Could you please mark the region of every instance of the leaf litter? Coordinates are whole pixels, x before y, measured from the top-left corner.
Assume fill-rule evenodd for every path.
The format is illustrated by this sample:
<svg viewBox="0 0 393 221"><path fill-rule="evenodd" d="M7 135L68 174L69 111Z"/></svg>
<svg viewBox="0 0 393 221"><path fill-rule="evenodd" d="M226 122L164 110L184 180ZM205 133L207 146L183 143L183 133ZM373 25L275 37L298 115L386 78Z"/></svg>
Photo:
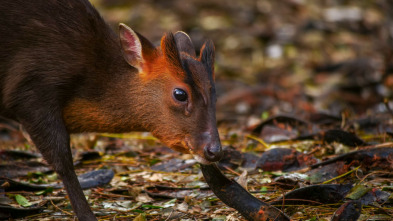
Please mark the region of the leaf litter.
<svg viewBox="0 0 393 221"><path fill-rule="evenodd" d="M294 220L393 220L393 214L393 57L391 39L393 4L388 1L338 2L314 1L221 1L193 0L186 4L182 1L154 1L94 0L93 3L114 28L120 22L124 22L150 39L157 39L167 30L183 30L189 33L198 49L206 37L213 38L216 48L217 119L225 156L218 165L228 178L236 180L258 199L271 204ZM110 173L90 177L85 193L97 217L103 220L245 220L238 212L222 203L212 192L203 177L200 166L190 155L177 153L165 147L149 134L144 133L116 134L72 135L73 154L78 175L96 171L113 171L113 179ZM68 199L52 169L44 162L22 130L14 123L0 118L0 219L40 220L47 219L71 220L73 217Z"/></svg>

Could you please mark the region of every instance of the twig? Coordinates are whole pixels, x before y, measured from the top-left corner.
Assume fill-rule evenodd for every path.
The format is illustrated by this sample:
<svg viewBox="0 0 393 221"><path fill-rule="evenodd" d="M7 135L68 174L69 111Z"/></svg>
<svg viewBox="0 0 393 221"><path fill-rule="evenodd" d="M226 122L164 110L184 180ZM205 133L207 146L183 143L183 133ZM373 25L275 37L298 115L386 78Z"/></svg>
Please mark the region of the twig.
<svg viewBox="0 0 393 221"><path fill-rule="evenodd" d="M238 176L242 175L241 174L233 170L227 166L223 166L225 169Z"/></svg>
<svg viewBox="0 0 393 221"><path fill-rule="evenodd" d="M122 198L135 199L135 197L126 195L118 194L112 194L104 193L100 191L94 191L95 193L100 195L103 196L109 197L111 198L115 198L117 197Z"/></svg>
<svg viewBox="0 0 393 221"><path fill-rule="evenodd" d="M172 209L170 214L168 216L166 220L165 218L165 221L169 220L171 217L174 211L174 209Z"/></svg>
<svg viewBox="0 0 393 221"><path fill-rule="evenodd" d="M64 210L63 210L53 203L54 202L50 199L51 204L57 209L64 213L68 215L73 216L73 214Z"/></svg>
<svg viewBox="0 0 393 221"><path fill-rule="evenodd" d="M257 137L252 135L247 135L246 137L254 140L258 142L263 145L266 149L269 149L269 145L260 138Z"/></svg>
<svg viewBox="0 0 393 221"><path fill-rule="evenodd" d="M354 172L355 171L356 171L361 167L359 166L357 167L356 168L345 173L331 179L324 182L322 183L325 184L326 184L338 179L343 177L349 174Z"/></svg>

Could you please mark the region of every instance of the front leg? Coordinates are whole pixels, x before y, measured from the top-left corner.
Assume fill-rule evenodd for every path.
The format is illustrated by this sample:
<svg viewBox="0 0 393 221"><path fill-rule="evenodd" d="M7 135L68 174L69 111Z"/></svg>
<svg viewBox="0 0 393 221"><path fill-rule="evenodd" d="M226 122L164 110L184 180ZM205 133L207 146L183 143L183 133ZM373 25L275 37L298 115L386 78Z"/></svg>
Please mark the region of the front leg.
<svg viewBox="0 0 393 221"><path fill-rule="evenodd" d="M89 206L75 173L72 158L70 147L70 139L62 118L61 111L54 111L53 107L49 109L42 108L34 110L28 117L22 117L20 121L43 156L46 161L50 164L59 175L69 196L73 209L80 221L87 221L96 220L96 219Z"/></svg>

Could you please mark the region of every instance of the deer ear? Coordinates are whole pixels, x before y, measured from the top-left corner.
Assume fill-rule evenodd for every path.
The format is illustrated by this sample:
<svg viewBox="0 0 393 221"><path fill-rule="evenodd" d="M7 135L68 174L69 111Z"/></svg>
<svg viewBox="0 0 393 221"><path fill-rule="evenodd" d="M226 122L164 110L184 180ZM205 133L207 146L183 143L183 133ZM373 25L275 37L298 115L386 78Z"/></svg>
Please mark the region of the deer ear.
<svg viewBox="0 0 393 221"><path fill-rule="evenodd" d="M202 45L200 56L200 60L205 66L208 71L210 71L210 73L209 73L212 77L213 81L214 79L214 70L215 52L215 48L213 43L212 40L207 40L203 46Z"/></svg>
<svg viewBox="0 0 393 221"><path fill-rule="evenodd" d="M193 44L190 37L184 32L180 31L179 31L175 33L174 38L175 36L176 45L179 51L184 52L188 54L193 57L196 57L194 45Z"/></svg>
<svg viewBox="0 0 393 221"><path fill-rule="evenodd" d="M143 62L142 49L142 45L140 40L137 34L129 27L124 24L120 23L122 24L119 24L119 32L120 40L122 51L123 56L126 62L130 65L136 68L140 71L141 71Z"/></svg>
<svg viewBox="0 0 393 221"><path fill-rule="evenodd" d="M180 78L181 79L185 79L186 76L183 70L182 71L183 67L181 61L179 52L176 43L174 35L171 33L167 33L162 37L161 42L161 48L166 61L168 67L175 76Z"/></svg>

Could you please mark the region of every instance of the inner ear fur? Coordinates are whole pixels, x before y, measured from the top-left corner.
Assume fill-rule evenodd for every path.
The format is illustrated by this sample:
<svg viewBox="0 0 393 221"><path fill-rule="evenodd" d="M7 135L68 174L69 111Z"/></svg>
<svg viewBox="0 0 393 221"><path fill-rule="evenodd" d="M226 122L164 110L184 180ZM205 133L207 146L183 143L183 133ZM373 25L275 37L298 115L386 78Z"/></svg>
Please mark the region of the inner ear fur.
<svg viewBox="0 0 393 221"><path fill-rule="evenodd" d="M158 56L158 52L156 48L149 40L139 33L137 32L135 32L137 35L141 43L142 47L142 55L143 59L149 62L150 62L157 58Z"/></svg>
<svg viewBox="0 0 393 221"><path fill-rule="evenodd" d="M121 46L123 56L126 62L130 65L136 68L141 72L144 63L151 61L157 56L157 52L152 43L145 38L145 37L138 33L133 31L131 28L124 24L119 24L119 35Z"/></svg>

